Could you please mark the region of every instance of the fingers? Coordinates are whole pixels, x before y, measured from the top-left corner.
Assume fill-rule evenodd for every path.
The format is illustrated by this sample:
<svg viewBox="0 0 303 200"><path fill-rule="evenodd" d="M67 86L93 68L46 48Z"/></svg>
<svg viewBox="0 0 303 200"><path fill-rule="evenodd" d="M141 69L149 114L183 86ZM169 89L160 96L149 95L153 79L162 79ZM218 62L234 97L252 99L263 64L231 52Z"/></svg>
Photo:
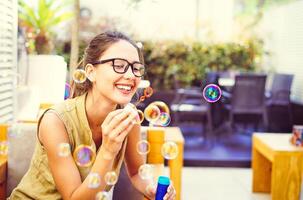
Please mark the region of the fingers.
<svg viewBox="0 0 303 200"><path fill-rule="evenodd" d="M132 120L130 123L126 128L127 129L125 129L116 137L116 141L118 142L122 142L124 139L128 134L133 127L134 125L135 124L131 122L133 122Z"/></svg>
<svg viewBox="0 0 303 200"><path fill-rule="evenodd" d="M110 132L116 128L119 124L129 116L132 112L128 110L121 110L120 108L120 112L116 112L113 114L112 114L113 112L111 112L108 120L104 121L102 125L102 129L105 135L106 134Z"/></svg>
<svg viewBox="0 0 303 200"><path fill-rule="evenodd" d="M167 192L165 196L164 197L165 200L174 200L176 195L176 192L172 184L170 184L167 190Z"/></svg>
<svg viewBox="0 0 303 200"><path fill-rule="evenodd" d="M122 109L118 109L116 110L115 110L109 113L105 119L103 123L104 124L108 124L113 118L114 117L118 114L119 114L124 110Z"/></svg>
<svg viewBox="0 0 303 200"><path fill-rule="evenodd" d="M108 134L108 136L110 140L114 140L115 142L119 142L123 141L126 136L130 131L133 127L135 123L134 121L136 116L134 113L132 113L115 128Z"/></svg>
<svg viewBox="0 0 303 200"><path fill-rule="evenodd" d="M158 184L154 182L150 182L146 187L145 190L145 195L149 197L151 198L149 199L155 199L151 197L155 197L156 193L157 185Z"/></svg>

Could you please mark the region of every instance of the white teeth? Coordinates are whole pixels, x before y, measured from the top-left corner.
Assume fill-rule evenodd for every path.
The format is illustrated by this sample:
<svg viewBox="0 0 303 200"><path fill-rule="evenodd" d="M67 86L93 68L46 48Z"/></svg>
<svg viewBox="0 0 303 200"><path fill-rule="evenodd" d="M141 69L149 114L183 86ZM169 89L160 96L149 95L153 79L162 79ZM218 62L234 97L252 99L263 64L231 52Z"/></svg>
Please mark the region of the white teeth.
<svg viewBox="0 0 303 200"><path fill-rule="evenodd" d="M121 85L117 85L115 86L119 89L126 90L130 91L131 90L131 86Z"/></svg>

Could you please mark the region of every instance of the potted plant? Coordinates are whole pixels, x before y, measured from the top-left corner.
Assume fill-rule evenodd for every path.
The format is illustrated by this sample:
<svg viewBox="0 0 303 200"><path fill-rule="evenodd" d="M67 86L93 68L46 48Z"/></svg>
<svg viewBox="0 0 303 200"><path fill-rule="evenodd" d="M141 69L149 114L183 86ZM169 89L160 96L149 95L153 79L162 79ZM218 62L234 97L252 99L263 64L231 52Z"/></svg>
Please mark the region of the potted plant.
<svg viewBox="0 0 303 200"><path fill-rule="evenodd" d="M28 60L28 73L26 83L31 89L36 88L35 92L40 99L40 103L54 103L64 99L64 94L67 69L67 65L62 56L55 55L53 49L55 48L53 43L56 36L56 34L53 29L60 24L72 18L73 15L67 7L72 5L73 0L38 0L38 4L36 6L28 3L23 0L19 0L19 10L18 14L19 18L19 25L26 31L26 38L29 55Z"/></svg>

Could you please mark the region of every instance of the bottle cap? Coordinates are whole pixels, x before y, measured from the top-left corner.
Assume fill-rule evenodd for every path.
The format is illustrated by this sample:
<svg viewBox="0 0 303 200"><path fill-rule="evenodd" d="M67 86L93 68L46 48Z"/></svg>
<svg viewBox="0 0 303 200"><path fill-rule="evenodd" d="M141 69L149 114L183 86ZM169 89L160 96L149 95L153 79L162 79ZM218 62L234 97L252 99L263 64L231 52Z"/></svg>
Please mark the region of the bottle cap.
<svg viewBox="0 0 303 200"><path fill-rule="evenodd" d="M165 185L169 185L170 183L170 179L168 177L164 176L159 176L158 181L159 184Z"/></svg>

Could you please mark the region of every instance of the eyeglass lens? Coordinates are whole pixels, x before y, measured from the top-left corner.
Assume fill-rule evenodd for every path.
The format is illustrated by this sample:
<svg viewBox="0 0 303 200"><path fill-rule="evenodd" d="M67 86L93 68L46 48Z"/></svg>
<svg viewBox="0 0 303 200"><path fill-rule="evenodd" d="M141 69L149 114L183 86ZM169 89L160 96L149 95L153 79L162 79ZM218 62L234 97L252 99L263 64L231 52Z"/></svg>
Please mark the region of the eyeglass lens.
<svg viewBox="0 0 303 200"><path fill-rule="evenodd" d="M118 59L115 59L113 64L114 66L115 71L119 73L125 73L126 71L127 66L128 68L129 63L127 61ZM133 66L133 70L132 70L135 76L139 76L139 77L144 75L145 71L145 68L143 64L137 63L132 64Z"/></svg>

